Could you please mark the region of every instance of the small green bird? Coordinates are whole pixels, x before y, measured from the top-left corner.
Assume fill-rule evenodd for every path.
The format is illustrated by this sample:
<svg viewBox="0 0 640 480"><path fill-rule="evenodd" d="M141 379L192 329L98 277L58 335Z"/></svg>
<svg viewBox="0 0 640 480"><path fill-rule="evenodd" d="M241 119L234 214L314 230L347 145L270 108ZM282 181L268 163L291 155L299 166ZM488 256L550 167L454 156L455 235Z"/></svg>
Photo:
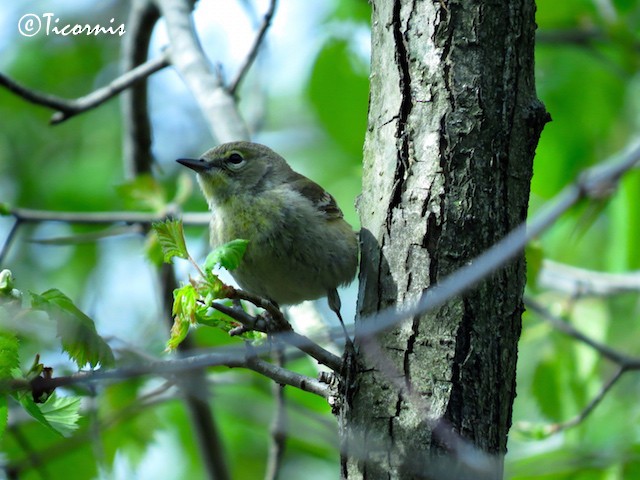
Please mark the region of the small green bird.
<svg viewBox="0 0 640 480"><path fill-rule="evenodd" d="M334 198L319 185L291 169L286 160L265 145L241 141L219 145L207 151L198 159L177 159L179 163L195 171L201 188L212 213L210 228L210 242L213 248L235 239L249 240L247 249L239 267L230 273L242 289L281 305L288 305L327 296L330 307L342 321L337 287L351 282L356 274L358 259L358 243L356 234L346 221Z"/></svg>

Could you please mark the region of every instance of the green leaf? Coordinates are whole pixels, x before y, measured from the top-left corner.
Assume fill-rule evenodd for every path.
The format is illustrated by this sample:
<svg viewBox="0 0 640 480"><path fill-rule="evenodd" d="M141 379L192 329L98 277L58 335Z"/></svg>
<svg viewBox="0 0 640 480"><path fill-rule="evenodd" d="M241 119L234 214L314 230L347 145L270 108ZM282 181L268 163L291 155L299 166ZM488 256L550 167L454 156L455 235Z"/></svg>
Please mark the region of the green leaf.
<svg viewBox="0 0 640 480"><path fill-rule="evenodd" d="M174 322L170 333L170 337L166 345L166 351L174 351L186 337L188 333L190 326L196 322L196 312L198 308L197 302L199 295L195 287L191 284L187 284L179 288L175 289L173 293L174 299L172 312L174 316Z"/></svg>
<svg viewBox="0 0 640 480"><path fill-rule="evenodd" d="M78 427L77 423L80 417L79 412L81 401L81 397L58 397L54 392L44 404L38 405L43 414L51 426L57 431L64 436L68 436L75 431Z"/></svg>
<svg viewBox="0 0 640 480"><path fill-rule="evenodd" d="M4 202L0 202L0 216L7 216L12 214L11 209L11 205L8 203Z"/></svg>
<svg viewBox="0 0 640 480"><path fill-rule="evenodd" d="M54 393L42 404L36 404L33 400L30 395L24 395L20 398L20 402L26 412L41 424L53 432L63 436L68 436L78 428L77 422L79 418L79 411L81 400L79 397L59 397Z"/></svg>
<svg viewBox="0 0 640 480"><path fill-rule="evenodd" d="M248 240L239 239L235 239L213 250L207 257L205 261L204 268L205 272L209 272L218 265L230 271L236 269L239 265L243 257L249 242Z"/></svg>
<svg viewBox="0 0 640 480"><path fill-rule="evenodd" d="M115 362L113 353L110 347L97 333L93 320L85 314L65 295L57 289L50 289L40 295L32 293L32 305L34 309L46 311L57 323L57 333L61 340L63 348L76 363L80 369L88 363L91 367L95 367L99 364L105 367L112 366Z"/></svg>
<svg viewBox="0 0 640 480"><path fill-rule="evenodd" d="M313 107L324 128L335 142L351 155L361 158L367 120L369 87L368 68L367 63L353 51L350 44L346 40L333 38L327 42L317 56L312 72L307 93Z"/></svg>
<svg viewBox="0 0 640 480"><path fill-rule="evenodd" d="M192 284L187 284L174 290L173 294L174 298L173 308L172 312L174 316L178 316L184 318L192 323L195 321L195 313L197 305L197 300L199 296L197 291Z"/></svg>
<svg viewBox="0 0 640 480"><path fill-rule="evenodd" d="M168 221L155 223L152 226L157 236L164 255L164 261L167 263L171 263L173 257L177 257L185 259L189 257L186 246L182 222L179 220L166 220Z"/></svg>
<svg viewBox="0 0 640 480"><path fill-rule="evenodd" d="M157 182L155 178L149 174L143 174L128 182L120 185L116 189L119 194L130 208L136 208L149 209L156 212L162 212L166 207L167 203L166 193L161 184Z"/></svg>
<svg viewBox="0 0 640 480"><path fill-rule="evenodd" d="M186 337L189 331L191 324L189 321L181 317L174 317L174 322L170 331L170 337L166 344L165 351L170 352L176 350L178 347Z"/></svg>
<svg viewBox="0 0 640 480"><path fill-rule="evenodd" d="M153 265L160 267L164 262L164 254L158 238L157 232L155 230L151 230L147 236L144 246L144 251L146 256Z"/></svg>
<svg viewBox="0 0 640 480"><path fill-rule="evenodd" d="M8 332L0 331L0 380L3 379L10 378L13 369L19 366L18 345L18 340L16 336Z"/></svg>

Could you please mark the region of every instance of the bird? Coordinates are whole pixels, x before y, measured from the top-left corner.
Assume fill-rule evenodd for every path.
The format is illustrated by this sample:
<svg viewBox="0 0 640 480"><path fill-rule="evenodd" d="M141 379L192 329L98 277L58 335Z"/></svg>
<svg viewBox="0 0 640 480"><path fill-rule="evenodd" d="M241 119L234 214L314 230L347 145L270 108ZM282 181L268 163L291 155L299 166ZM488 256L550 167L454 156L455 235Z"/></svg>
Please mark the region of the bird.
<svg viewBox="0 0 640 480"><path fill-rule="evenodd" d="M198 182L212 215L210 223L210 244L214 248L236 239L248 240L248 245L239 266L229 273L243 290L266 299L277 305L292 305L326 296L331 310L335 312L344 330L344 323L340 312L341 302L336 288L351 283L356 274L358 263L358 236L347 222L334 197L319 185L303 175L293 170L284 158L265 145L244 141L223 143L210 149L196 159L184 158L177 159L178 163L196 172Z"/></svg>

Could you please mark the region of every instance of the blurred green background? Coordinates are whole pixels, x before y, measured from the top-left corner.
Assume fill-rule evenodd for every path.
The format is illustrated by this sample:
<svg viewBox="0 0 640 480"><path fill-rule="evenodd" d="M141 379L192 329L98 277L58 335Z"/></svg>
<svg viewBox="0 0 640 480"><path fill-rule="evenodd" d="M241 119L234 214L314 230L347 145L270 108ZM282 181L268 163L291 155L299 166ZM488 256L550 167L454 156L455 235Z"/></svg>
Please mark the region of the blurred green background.
<svg viewBox="0 0 640 480"><path fill-rule="evenodd" d="M353 227L359 226L353 203L360 190L361 156L367 113L370 6L362 0L295 2L281 0L266 46L240 90L240 106L258 142L269 144L302 172L332 191ZM530 210L534 213L582 171L622 149L637 137L640 125L640 2L629 0L538 0L537 86L539 95L554 119L543 132L535 161ZM615 367L588 348L560 334L534 315L526 312L520 350L517 399L507 461L508 479L605 479L640 478L640 376L630 371L581 425L546 437L544 426L576 416L614 372ZM87 399L85 425L71 440L62 440L30 422L17 419L0 443L5 462L28 459L23 478L42 478L42 471L54 478L200 478L203 474L187 417L174 391L152 397L151 408L139 399L159 386L159 382L136 380L108 386ZM126 181L123 171L120 110L117 99L55 127L47 125L52 113L0 89L0 201L24 208L79 211L108 211L132 208L116 187ZM105 227L91 227L49 222L22 227L1 268L11 268L21 290L39 292L56 286L88 313L123 358L138 351L161 355L169 330L160 312L154 268L144 255L144 238L134 232L79 244L45 245L30 241L104 231ZM43 1L4 3L0 8L0 71L31 88L70 98L88 93L118 75L120 37L20 36L15 26L23 14L53 12L65 23L126 22L128 1ZM544 258L599 271L622 272L640 269L640 171L628 173L611 200L577 206L537 241L536 249ZM261 478L265 467L272 405L270 383L254 374L225 370L214 376L214 409L220 420L234 478ZM150 78L150 111L154 132L155 175L171 199L179 173L174 158L197 155L214 144L191 96L175 73L167 69ZM639 294L575 299L539 287L532 281L527 292L594 338L627 353L640 356ZM339 466L334 419L324 401L289 388L291 423L283 478L337 478ZM206 53L232 79L248 48L268 2L212 1L198 3L194 17ZM54 327L45 319L35 318L21 328L21 361L28 366L37 352L59 374L73 371L73 366L59 350ZM230 343L228 336L201 328L195 334L199 346ZM205 229L188 229L190 248L199 255L206 253ZM204 202L196 189L184 209L205 210ZM162 24L154 34L153 55L167 42ZM0 243L4 240L14 220L0 217ZM292 367L315 376L312 363L297 359ZM44 452L39 463L29 464L28 451ZM344 292L352 313L356 289ZM179 272L184 279L190 270L180 263Z"/></svg>

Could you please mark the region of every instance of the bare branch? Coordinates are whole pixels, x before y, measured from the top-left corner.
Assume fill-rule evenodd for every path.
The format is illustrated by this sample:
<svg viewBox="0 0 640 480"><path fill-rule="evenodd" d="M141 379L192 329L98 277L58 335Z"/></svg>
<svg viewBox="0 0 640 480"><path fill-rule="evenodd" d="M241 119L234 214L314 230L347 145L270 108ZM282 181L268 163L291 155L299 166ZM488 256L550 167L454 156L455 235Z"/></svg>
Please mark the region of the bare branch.
<svg viewBox="0 0 640 480"><path fill-rule="evenodd" d="M640 292L640 271L616 274L588 270L548 260L544 260L542 268L539 275L538 282L541 287L563 292L573 297L590 296L607 296L630 292Z"/></svg>
<svg viewBox="0 0 640 480"><path fill-rule="evenodd" d="M149 224L161 221L166 220L167 216L162 214L142 212L117 211L107 212L77 212L59 211L39 210L19 208L13 208L8 212L21 222L35 222L52 221L85 224L110 224L114 223L137 224ZM180 214L183 224L193 226L205 226L209 224L211 217L210 212L192 212Z"/></svg>
<svg viewBox="0 0 640 480"><path fill-rule="evenodd" d="M313 378L284 369L263 360L257 356L265 351L267 347L261 348L247 348L242 353L236 348L219 349L215 352L186 356L175 359L141 363L124 367L107 370L84 371L68 376L54 377L50 379L38 379L40 388L55 388L94 383L98 381L121 380L152 374L164 376L192 372L204 367L223 366L231 368L247 368L268 377L280 384L293 386L305 391L327 398L331 394L329 386ZM13 380L1 379L0 384L0 393L6 393L18 390L28 390L32 388L31 383L23 380ZM227 350L223 354L218 350Z"/></svg>
<svg viewBox="0 0 640 480"><path fill-rule="evenodd" d="M193 94L201 109L211 132L218 141L222 143L230 141L248 139L250 134L238 110L233 97L223 86L221 78L212 72L196 36L191 18L191 4L186 0L155 0L166 22L171 48L171 61Z"/></svg>
<svg viewBox="0 0 640 480"><path fill-rule="evenodd" d="M277 0L271 0L269 8L263 19L263 21L250 51L235 78L230 84L228 88L230 94L234 96L236 95L238 87L248 72L256 57L266 35L266 33L270 26L277 6Z"/></svg>
<svg viewBox="0 0 640 480"><path fill-rule="evenodd" d="M149 61L115 79L108 85L76 99L67 99L36 91L23 86L6 76L0 73L0 84L29 102L56 110L51 119L51 124L59 124L78 114L92 109L100 105L137 82L145 79L152 74L168 65L168 53L164 53L159 57Z"/></svg>
<svg viewBox="0 0 640 480"><path fill-rule="evenodd" d="M261 319L250 315L240 309L236 309L214 302L211 307L227 315L241 323L246 330L252 330L276 335L278 340L286 343L297 348L331 369L336 372L340 372L342 368L342 360L337 356L322 347L307 337L295 332L287 322L271 326ZM241 292L245 298L247 296L254 297L246 292L236 289L236 292ZM251 302L256 305L262 307L257 303Z"/></svg>

